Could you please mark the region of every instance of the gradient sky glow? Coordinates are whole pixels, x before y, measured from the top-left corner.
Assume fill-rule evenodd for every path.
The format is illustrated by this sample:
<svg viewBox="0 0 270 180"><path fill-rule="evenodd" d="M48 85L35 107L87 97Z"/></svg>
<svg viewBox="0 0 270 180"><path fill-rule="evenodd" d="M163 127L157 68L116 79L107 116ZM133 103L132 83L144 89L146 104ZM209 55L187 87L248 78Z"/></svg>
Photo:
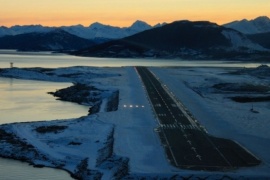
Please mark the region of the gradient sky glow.
<svg viewBox="0 0 270 180"><path fill-rule="evenodd" d="M235 20L248 19L253 19L259 16L266 16L270 17L270 0L0 0L0 26L24 25L39 24L50 26L75 25L80 24L87 26L95 22L117 26L129 26L136 20L142 20L152 25L162 22L169 22L186 19L194 21L197 20L207 20L221 24Z"/></svg>

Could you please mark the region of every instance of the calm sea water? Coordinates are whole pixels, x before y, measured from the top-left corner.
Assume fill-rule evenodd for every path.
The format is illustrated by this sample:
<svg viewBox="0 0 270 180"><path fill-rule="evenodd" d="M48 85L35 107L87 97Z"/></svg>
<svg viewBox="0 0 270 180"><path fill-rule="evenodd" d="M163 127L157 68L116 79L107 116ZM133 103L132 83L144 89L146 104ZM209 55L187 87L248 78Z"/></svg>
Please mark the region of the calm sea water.
<svg viewBox="0 0 270 180"><path fill-rule="evenodd" d="M65 171L60 170L51 168L35 168L25 163L18 161L0 158L0 179L3 180L73 180L67 172Z"/></svg>
<svg viewBox="0 0 270 180"><path fill-rule="evenodd" d="M77 118L88 114L89 107L85 106L78 105L74 103L56 100L56 98L46 92L51 92L57 89L61 89L66 87L71 86L71 83L60 83L40 81L26 80L7 78L0 78L0 114L1 112L0 120L0 124L16 122L38 121L47 120Z"/></svg>
<svg viewBox="0 0 270 180"><path fill-rule="evenodd" d="M173 66L192 67L196 67L198 66L203 67L207 66L212 67L256 67L260 65L260 63L253 63L247 62L249 63L226 61L199 61L193 60L191 61L171 59L146 59L140 58L136 59L124 58L105 58L83 57L72 56L61 54L53 54L49 52L45 53L35 53L19 52L7 50L0 50L0 68L6 68L10 67L11 61L15 67L42 67L55 68L59 67L80 66L86 66L109 67L134 66Z"/></svg>
<svg viewBox="0 0 270 180"><path fill-rule="evenodd" d="M51 95L47 94L47 92L70 86L70 83L58 83L27 80L22 80L7 78L0 78L0 124L16 122L38 121L43 120L65 119L70 118L76 118L88 114L88 107L78 105L73 103L58 101ZM67 180L72 179L67 172L50 168L43 168L41 169L30 166L28 164L17 161L0 158L0 180L19 180L23 179L32 180L47 180L51 179L60 180Z"/></svg>
<svg viewBox="0 0 270 180"><path fill-rule="evenodd" d="M1 114L0 119L0 124L6 123L32 121L47 120L60 119L64 119L83 116L87 114L88 107L82 106L72 103L57 101L50 95L47 94L47 92L66 87L71 84L65 83L58 83L34 81L12 79L8 78L0 78L0 110ZM15 51L4 50L0 50L0 68L9 68L12 61L14 67L46 67L51 68L75 66L88 66L109 67L132 66L140 65L141 66L176 66L191 67L198 66L221 67L256 67L260 65L260 63L250 63L210 61L192 61L170 60L142 59L127 59L105 58L100 58L78 57L60 54L51 54L50 52L40 53L19 53ZM64 171L47 168L38 169L17 161L9 160L0 158L0 180L15 180L26 179L30 180L35 179L43 180L50 179L58 180L63 179L67 180L72 178Z"/></svg>

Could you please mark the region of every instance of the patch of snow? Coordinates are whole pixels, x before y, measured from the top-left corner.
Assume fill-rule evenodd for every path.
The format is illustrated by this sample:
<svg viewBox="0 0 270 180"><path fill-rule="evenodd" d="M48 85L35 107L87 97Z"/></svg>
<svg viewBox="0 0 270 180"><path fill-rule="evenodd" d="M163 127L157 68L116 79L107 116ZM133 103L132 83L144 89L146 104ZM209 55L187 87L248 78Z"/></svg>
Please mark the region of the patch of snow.
<svg viewBox="0 0 270 180"><path fill-rule="evenodd" d="M122 28L114 26L106 25L96 22L92 24L88 27L85 27L81 25L68 26L56 27L46 27L39 25L14 26L9 28L5 27L0 27L0 37L8 35L17 35L27 33L45 33L50 32L57 29L61 29L70 33L77 36L88 39L102 38L111 39L117 39L129 36L148 29L152 28L152 26L151 26L146 23L142 21L136 21L129 27L124 27Z"/></svg>
<svg viewBox="0 0 270 180"><path fill-rule="evenodd" d="M152 28L150 25L145 22L138 20L132 24L132 25L128 28L134 31L139 31L137 32L147 30Z"/></svg>
<svg viewBox="0 0 270 180"><path fill-rule="evenodd" d="M130 174L143 173L152 173L156 174L163 173L170 173L178 170L171 166L166 158L165 153L158 136L154 129L157 125L157 121L154 117L152 110L139 77L134 68L130 67L122 68L70 67L72 68L60 68L56 70L46 70L52 75L60 78L55 80L61 80L63 74L72 76L63 78L84 82L90 82L100 87L110 89L119 89L120 97L119 110L114 112L103 112L104 110L96 114L77 119L26 123L20 123L7 125L10 132L14 134L27 143L33 145L40 155L40 157L29 157L34 164L40 164L51 167L61 166L61 168L74 173L79 163L88 158L87 162L89 169L100 172L104 177L110 177L119 170L116 169L112 170L106 169L103 164L97 166L96 161L102 148L101 145L104 144L108 134L114 126L114 134L113 155L111 161L116 165L121 161L126 162L125 158L128 158L128 165ZM46 74L38 73L39 69L34 68L35 72L19 69L11 69L7 70L6 75L18 77L23 73L22 78L29 78L34 75L43 80L47 80ZM66 129L57 133L37 133L34 129L44 126L69 126ZM85 76L76 74L79 69L82 75L85 71ZM7 151L12 151L7 147L2 147ZM122 75L115 77L115 73ZM90 76L90 79L87 78L87 72ZM28 154L20 154L24 157ZM126 109L125 104L129 105ZM105 159L104 164L108 163ZM96 75L92 77L91 73ZM45 159L40 158L45 156Z"/></svg>
<svg viewBox="0 0 270 180"><path fill-rule="evenodd" d="M55 28L53 27L46 27L39 25L29 25L21 26L17 25L9 28L5 27L0 27L0 38L1 36L12 35L17 35L27 33L35 33L33 32L46 33L55 30Z"/></svg>
<svg viewBox="0 0 270 180"><path fill-rule="evenodd" d="M266 51L267 49L264 48L258 44L256 44L252 42L247 38L240 34L239 32L230 30L223 30L222 33L227 39L231 41L233 47L231 48L239 48L244 47L249 49L252 50Z"/></svg>
<svg viewBox="0 0 270 180"><path fill-rule="evenodd" d="M250 34L263 33L270 32L270 20L269 18L265 16L261 16L253 20L250 20L244 19L240 21L234 21L230 23L229 23L222 25L228 28L231 28L241 32L245 34Z"/></svg>
<svg viewBox="0 0 270 180"><path fill-rule="evenodd" d="M150 68L173 93L187 108L193 115L206 129L212 135L219 137L231 139L238 142L249 150L264 162L261 166L250 168L243 168L235 171L237 174L241 174L243 175L247 173L255 175L257 174L264 175L269 178L270 176L269 170L270 166L270 156L268 152L270 145L270 134L268 128L270 113L269 109L270 105L269 102L251 103L247 103L241 104L233 101L228 98L231 94L223 93L218 93L212 90L214 84L225 82L244 83L250 83L263 84L267 83L270 88L269 80L247 75L234 75L230 73L233 70L221 68ZM252 104L259 113L254 113L250 111ZM238 94L242 94L240 91Z"/></svg>
<svg viewBox="0 0 270 180"><path fill-rule="evenodd" d="M101 101L103 102L101 103L99 112L106 112L106 111L108 100L109 99L105 98Z"/></svg>
<svg viewBox="0 0 270 180"><path fill-rule="evenodd" d="M133 35L134 34L141 32L148 29L150 29L153 27L142 21L136 21L129 27L122 27L122 28L114 26L106 25L96 22L90 25L89 27L77 26L62 27L60 28L70 33L86 39L104 38L109 39L118 39Z"/></svg>

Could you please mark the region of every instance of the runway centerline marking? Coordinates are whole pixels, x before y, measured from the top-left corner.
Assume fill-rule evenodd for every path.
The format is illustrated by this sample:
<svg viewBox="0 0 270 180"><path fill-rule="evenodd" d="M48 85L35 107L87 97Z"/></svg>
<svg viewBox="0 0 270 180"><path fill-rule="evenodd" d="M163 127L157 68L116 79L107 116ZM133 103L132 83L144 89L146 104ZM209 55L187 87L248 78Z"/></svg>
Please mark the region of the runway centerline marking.
<svg viewBox="0 0 270 180"><path fill-rule="evenodd" d="M164 148L168 149L167 156L170 162L177 167L188 169L209 170L216 170L233 169L236 167L240 167L254 165L259 165L260 160L233 141L209 136L199 123L182 103L175 99L175 95L169 90L168 86L164 86L157 78L154 74L144 67L135 67L136 70L142 81L155 114L158 119L160 127L158 133L161 138L165 140ZM192 161L187 159L187 154L193 159L197 159L200 161ZM245 157L244 161L241 159Z"/></svg>

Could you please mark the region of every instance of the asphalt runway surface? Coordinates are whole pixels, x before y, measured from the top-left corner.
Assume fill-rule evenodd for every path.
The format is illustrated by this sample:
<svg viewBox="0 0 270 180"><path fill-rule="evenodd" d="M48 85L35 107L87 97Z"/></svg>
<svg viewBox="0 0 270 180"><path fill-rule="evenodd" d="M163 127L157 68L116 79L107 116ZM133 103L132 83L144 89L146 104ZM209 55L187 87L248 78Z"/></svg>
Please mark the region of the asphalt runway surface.
<svg viewBox="0 0 270 180"><path fill-rule="evenodd" d="M161 84L157 77L145 67L135 67L143 83L148 94L149 99L159 122L159 126L155 130L158 134L165 149L168 159L174 166L185 169L216 171L221 171L233 169L240 167L246 167L258 165L262 162L239 144L231 140L213 137L207 133L193 117L189 111L178 101L173 97L168 88Z"/></svg>

